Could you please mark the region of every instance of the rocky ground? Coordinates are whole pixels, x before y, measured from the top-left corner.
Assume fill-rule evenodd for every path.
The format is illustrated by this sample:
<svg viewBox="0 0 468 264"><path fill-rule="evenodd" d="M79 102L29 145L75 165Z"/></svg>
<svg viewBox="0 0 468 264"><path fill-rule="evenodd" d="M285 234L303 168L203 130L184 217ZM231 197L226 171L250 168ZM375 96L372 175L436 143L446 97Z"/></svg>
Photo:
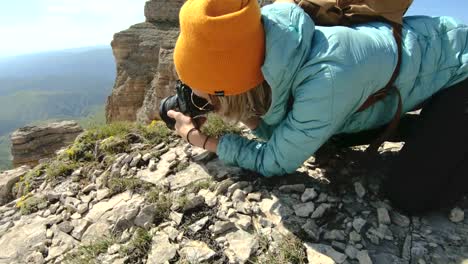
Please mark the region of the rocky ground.
<svg viewBox="0 0 468 264"><path fill-rule="evenodd" d="M403 143L386 143L381 152L376 169L365 169L359 161L364 147L358 147L330 152L309 160L293 175L268 179L238 168L225 166L214 155L192 147L173 137L158 144L150 144L133 132L123 137L129 145L125 148L118 147L121 142L113 137L101 140L91 148L95 158L64 169L50 160L46 170L40 165L22 177L12 193L18 198L0 207L0 263L328 263L468 263L468 220L463 216L468 207L467 201L461 201L458 207L437 212L421 217L408 217L395 209L379 195L380 182L393 157L397 154ZM76 159L77 145L85 145L82 137L76 140L75 146L64 151L70 159ZM97 153L112 144L114 155ZM59 173L55 173L50 163L62 168Z"/></svg>

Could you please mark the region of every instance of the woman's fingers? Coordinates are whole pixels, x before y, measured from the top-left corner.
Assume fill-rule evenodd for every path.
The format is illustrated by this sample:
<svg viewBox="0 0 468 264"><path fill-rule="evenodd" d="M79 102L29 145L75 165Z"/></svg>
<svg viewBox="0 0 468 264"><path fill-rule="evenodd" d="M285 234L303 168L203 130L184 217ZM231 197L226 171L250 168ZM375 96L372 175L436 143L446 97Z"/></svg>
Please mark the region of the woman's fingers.
<svg viewBox="0 0 468 264"><path fill-rule="evenodd" d="M173 110L169 110L167 113L167 114L170 118L177 119L178 114L180 114L180 112L177 112Z"/></svg>

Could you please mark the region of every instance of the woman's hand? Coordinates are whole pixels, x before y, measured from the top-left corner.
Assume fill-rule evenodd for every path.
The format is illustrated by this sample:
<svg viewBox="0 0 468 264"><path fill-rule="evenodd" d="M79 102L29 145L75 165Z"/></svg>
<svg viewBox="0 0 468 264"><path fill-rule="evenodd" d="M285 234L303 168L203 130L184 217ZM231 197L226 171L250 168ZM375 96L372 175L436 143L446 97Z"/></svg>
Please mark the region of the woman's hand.
<svg viewBox="0 0 468 264"><path fill-rule="evenodd" d="M186 140L187 138L187 134L190 130L191 129L195 127L191 117L185 115L180 112L175 111L170 109L167 113L168 116L176 120L175 127L176 133L180 136Z"/></svg>
<svg viewBox="0 0 468 264"><path fill-rule="evenodd" d="M168 116L176 120L175 129L177 134L187 141L187 134L192 128L199 127L194 125L192 118L181 113L170 109L167 113ZM192 145L202 148L205 143L205 149L212 152L216 152L218 141L218 139L214 138L209 138L205 135L204 135L198 130L191 132L189 140ZM202 122L207 120L203 119L200 123L204 123Z"/></svg>

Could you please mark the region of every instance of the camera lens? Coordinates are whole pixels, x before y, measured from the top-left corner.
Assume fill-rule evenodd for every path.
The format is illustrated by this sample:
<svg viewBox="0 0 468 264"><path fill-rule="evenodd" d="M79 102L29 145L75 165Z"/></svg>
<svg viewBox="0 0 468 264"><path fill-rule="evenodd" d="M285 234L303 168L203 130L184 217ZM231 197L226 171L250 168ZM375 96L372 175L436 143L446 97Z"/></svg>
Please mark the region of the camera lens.
<svg viewBox="0 0 468 264"><path fill-rule="evenodd" d="M162 100L160 106L159 110L159 114L161 118L166 124L170 129L174 129L176 121L168 116L167 113L170 110L177 110L179 107L177 98L177 94L173 96L167 97Z"/></svg>

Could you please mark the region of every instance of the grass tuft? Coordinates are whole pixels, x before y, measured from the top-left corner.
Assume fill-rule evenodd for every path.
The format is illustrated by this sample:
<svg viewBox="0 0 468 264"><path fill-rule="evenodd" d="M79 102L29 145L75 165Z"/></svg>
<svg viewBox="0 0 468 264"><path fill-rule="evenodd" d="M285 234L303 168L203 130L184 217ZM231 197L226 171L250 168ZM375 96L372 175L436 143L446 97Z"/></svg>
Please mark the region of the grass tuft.
<svg viewBox="0 0 468 264"><path fill-rule="evenodd" d="M146 259L150 250L152 239L152 237L149 232L144 229L139 227L136 230L128 244L124 246L122 250L122 254L128 258L128 263L139 263L138 260Z"/></svg>
<svg viewBox="0 0 468 264"><path fill-rule="evenodd" d="M203 133L208 136L215 137L219 137L225 134L233 133L236 134L240 134L242 129L239 127L235 125L233 125L223 121L223 119L219 116L215 114L209 114L207 117L207 121L205 122L201 128L202 133Z"/></svg>
<svg viewBox="0 0 468 264"><path fill-rule="evenodd" d="M31 196L30 192L29 194L26 195L21 197L20 200L16 203L16 207L20 209L20 213L23 215L27 215L38 211L39 209L39 205L44 203L48 203L45 197Z"/></svg>
<svg viewBox="0 0 468 264"><path fill-rule="evenodd" d="M262 236L260 238L259 244L261 249L265 252L264 256L255 258L248 263L263 264L274 264L295 263L300 264L307 263L307 258L305 249L302 241L293 235L289 235L283 237L281 241L277 241L278 248L271 250L269 247L270 243L266 237Z"/></svg>
<svg viewBox="0 0 468 264"><path fill-rule="evenodd" d="M155 218L155 222L157 223L161 222L169 217L170 209L173 203L173 202L169 195L164 192L161 188L157 187L153 187L146 195L146 199L149 203L154 204L156 209Z"/></svg>
<svg viewBox="0 0 468 264"><path fill-rule="evenodd" d="M79 247L65 255L63 263L68 264L99 264L96 258L101 254L107 252L108 248L112 245L116 243L117 239L114 237L104 237L96 240L89 244L84 245L80 245Z"/></svg>

